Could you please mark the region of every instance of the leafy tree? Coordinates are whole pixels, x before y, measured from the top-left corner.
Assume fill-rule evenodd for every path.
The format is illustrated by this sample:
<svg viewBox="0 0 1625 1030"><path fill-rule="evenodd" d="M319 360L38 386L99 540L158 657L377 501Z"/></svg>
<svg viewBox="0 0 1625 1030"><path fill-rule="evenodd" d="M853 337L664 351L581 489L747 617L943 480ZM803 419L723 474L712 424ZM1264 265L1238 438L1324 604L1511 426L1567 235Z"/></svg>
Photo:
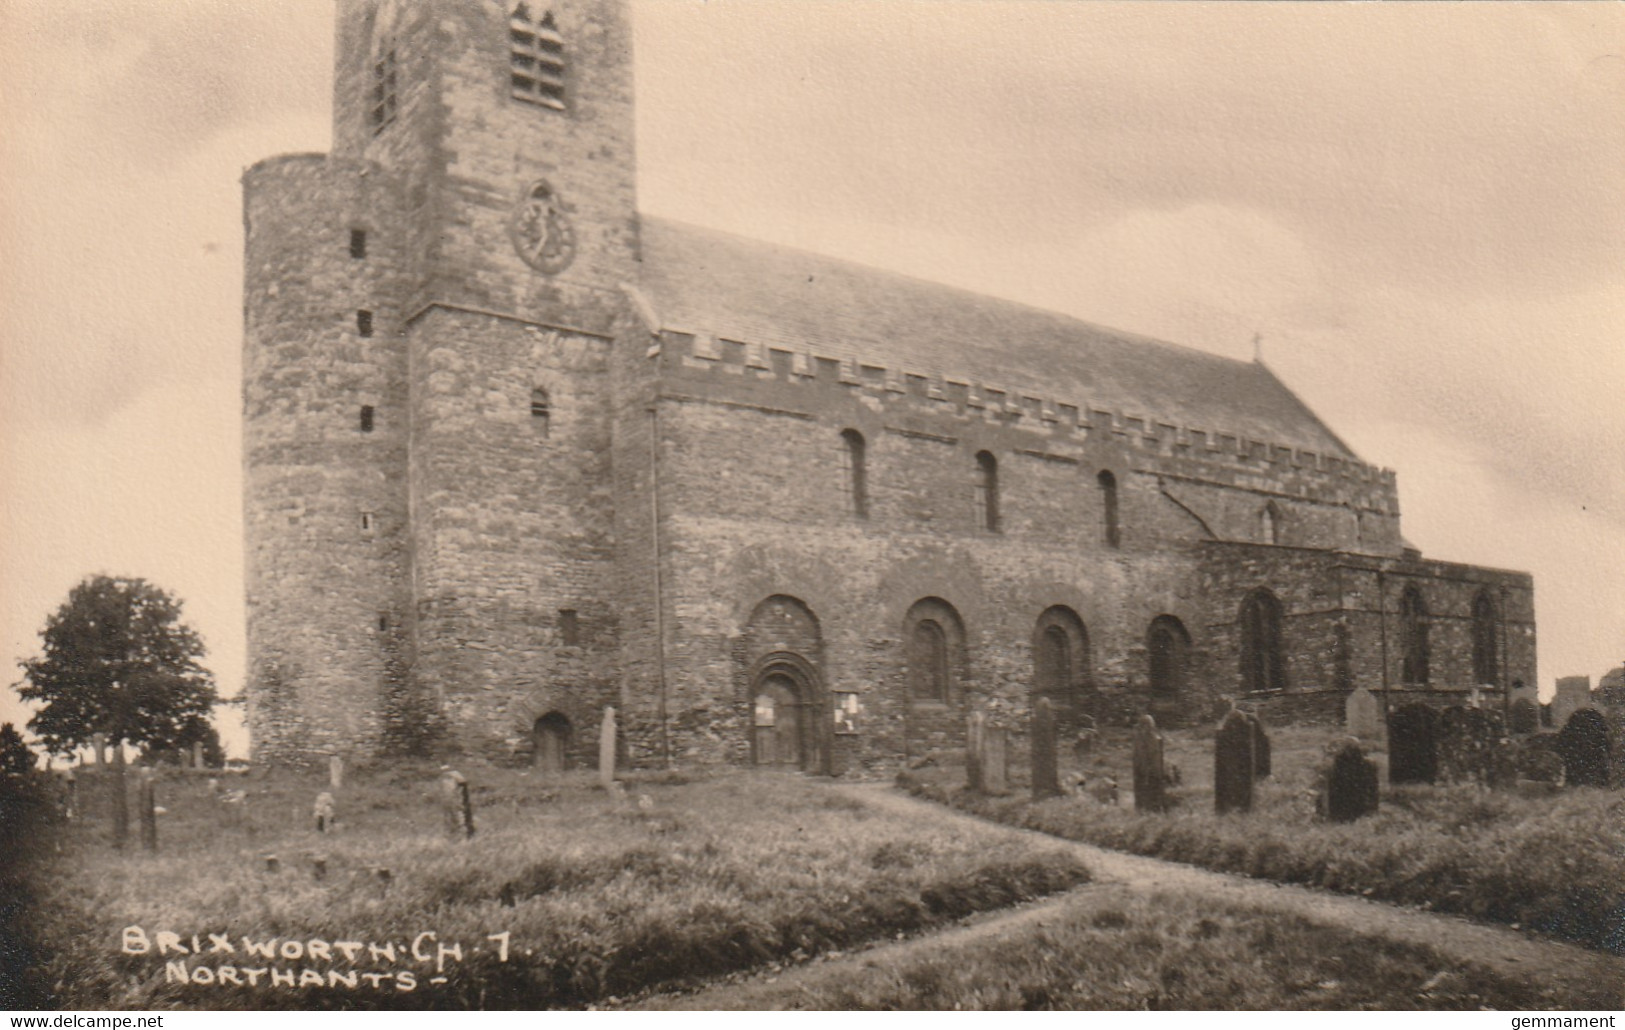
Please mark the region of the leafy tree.
<svg viewBox="0 0 1625 1030"><path fill-rule="evenodd" d="M22 697L45 705L28 724L51 753L66 754L91 743L95 733L105 733L114 745L127 742L153 750L173 749L198 738L217 700L212 675L198 663L206 651L197 633L180 621L181 603L144 580L96 575L74 587L67 600L47 621L43 634L44 654L24 662L25 680L17 686Z"/></svg>
<svg viewBox="0 0 1625 1030"><path fill-rule="evenodd" d="M26 775L35 769L36 757L12 723L7 722L0 726L0 774Z"/></svg>

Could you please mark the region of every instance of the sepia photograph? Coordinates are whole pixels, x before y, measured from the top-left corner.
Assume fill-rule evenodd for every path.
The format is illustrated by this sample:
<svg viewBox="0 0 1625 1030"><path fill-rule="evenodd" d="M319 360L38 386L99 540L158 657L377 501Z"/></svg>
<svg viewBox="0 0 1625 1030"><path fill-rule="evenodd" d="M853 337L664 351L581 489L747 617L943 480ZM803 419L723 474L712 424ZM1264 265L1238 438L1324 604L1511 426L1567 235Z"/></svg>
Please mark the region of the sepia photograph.
<svg viewBox="0 0 1625 1030"><path fill-rule="evenodd" d="M1523 1026L1610 1026L1625 998L1625 7L1617 3L1112 2L1089 0L0 0L0 1007L60 1020L59 1013L921 1010L1573 1012Z"/></svg>

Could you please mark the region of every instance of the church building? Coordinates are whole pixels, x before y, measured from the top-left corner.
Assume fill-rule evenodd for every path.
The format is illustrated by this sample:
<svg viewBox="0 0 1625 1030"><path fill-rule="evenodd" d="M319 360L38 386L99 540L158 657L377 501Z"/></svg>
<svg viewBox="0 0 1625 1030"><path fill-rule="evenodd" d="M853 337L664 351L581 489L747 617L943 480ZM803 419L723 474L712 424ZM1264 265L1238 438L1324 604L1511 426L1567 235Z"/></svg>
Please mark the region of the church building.
<svg viewBox="0 0 1625 1030"><path fill-rule="evenodd" d="M1338 718L1355 687L1398 700L1533 697L1535 643L1530 575L1425 559L1402 538L1395 474L1366 464L1267 368L873 268L641 214L637 204L630 2L619 0L338 0L332 153L273 156L245 171L244 443L250 730L256 760L289 763L421 747L555 769L590 763L605 707L616 708L630 762L753 763L837 774L963 746L970 712L1020 731L1035 698L1048 696L1066 721L1204 723L1229 698L1279 721Z"/></svg>

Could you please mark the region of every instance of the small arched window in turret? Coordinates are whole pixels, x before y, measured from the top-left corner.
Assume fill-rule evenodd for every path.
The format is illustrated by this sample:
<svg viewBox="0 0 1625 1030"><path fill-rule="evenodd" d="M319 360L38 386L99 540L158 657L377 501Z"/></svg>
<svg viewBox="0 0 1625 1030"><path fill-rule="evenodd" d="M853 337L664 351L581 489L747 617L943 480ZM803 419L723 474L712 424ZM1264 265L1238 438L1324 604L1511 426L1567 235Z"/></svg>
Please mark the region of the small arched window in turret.
<svg viewBox="0 0 1625 1030"><path fill-rule="evenodd" d="M549 394L544 388L536 387L531 391L530 412L533 424L539 436L547 438L550 432L551 411Z"/></svg>
<svg viewBox="0 0 1625 1030"><path fill-rule="evenodd" d="M534 5L526 0L521 0L510 7L509 25L510 81L513 98L557 110L564 110L566 97L566 67L563 37L559 32L551 10L543 10L539 17L533 14Z"/></svg>

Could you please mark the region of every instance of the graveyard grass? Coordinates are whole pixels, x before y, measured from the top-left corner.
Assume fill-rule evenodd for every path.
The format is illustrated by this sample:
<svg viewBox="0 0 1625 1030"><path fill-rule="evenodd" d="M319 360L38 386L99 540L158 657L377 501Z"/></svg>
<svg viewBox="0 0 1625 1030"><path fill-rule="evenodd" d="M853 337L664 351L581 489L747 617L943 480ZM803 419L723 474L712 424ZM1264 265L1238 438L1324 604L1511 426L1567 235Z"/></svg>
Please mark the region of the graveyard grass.
<svg viewBox="0 0 1625 1030"><path fill-rule="evenodd" d="M1536 796L1482 789L1474 785L1389 787L1384 773L1380 811L1347 825L1320 820L1314 799L1329 742L1344 739L1339 731L1309 727L1272 728L1274 774L1258 782L1251 813L1214 814L1213 729L1167 731L1168 761L1181 769L1183 786L1169 788L1174 807L1166 814L1138 814L1132 809L1129 732L1107 729L1093 754L1067 763L1066 778L1099 782L1110 776L1123 785L1121 805L1103 804L1084 792L1033 802L1015 774L1009 797L981 797L965 791L963 767L950 760L899 775L899 782L907 791L993 820L1099 846L1287 883L1309 885L1522 927L1597 950L1625 955L1625 793L1584 786Z"/></svg>
<svg viewBox="0 0 1625 1030"><path fill-rule="evenodd" d="M246 805L221 805L198 776L173 776L160 783L160 852L149 856L134 839L122 854L110 849L106 817L95 818L92 777L82 777L82 801L91 803L91 817L47 831L31 880L30 930L42 953L37 973L57 1006L73 1008L478 1008L583 1006L651 988L781 962L936 926L962 916L1065 890L1088 880L1088 869L1063 848L992 825L974 834L943 832L928 816L903 820L802 777L720 770L688 783L683 775L633 777L625 798L604 792L589 773L550 784L513 770L470 769L478 833L469 841L448 840L437 805L433 766L353 778L337 793L337 832L316 834L310 812L326 778L227 779L223 787L247 789ZM430 988L420 966L417 991L279 988L165 983L165 957L119 953L125 926L190 935L268 938L406 942L423 930L464 946L465 958L447 965L448 984ZM488 935L511 933L510 962L500 962ZM192 964L256 965L242 956L205 956ZM325 878L313 877L316 858L325 858ZM265 869L269 851L277 855L279 871ZM316 963L260 963L295 968Z"/></svg>

